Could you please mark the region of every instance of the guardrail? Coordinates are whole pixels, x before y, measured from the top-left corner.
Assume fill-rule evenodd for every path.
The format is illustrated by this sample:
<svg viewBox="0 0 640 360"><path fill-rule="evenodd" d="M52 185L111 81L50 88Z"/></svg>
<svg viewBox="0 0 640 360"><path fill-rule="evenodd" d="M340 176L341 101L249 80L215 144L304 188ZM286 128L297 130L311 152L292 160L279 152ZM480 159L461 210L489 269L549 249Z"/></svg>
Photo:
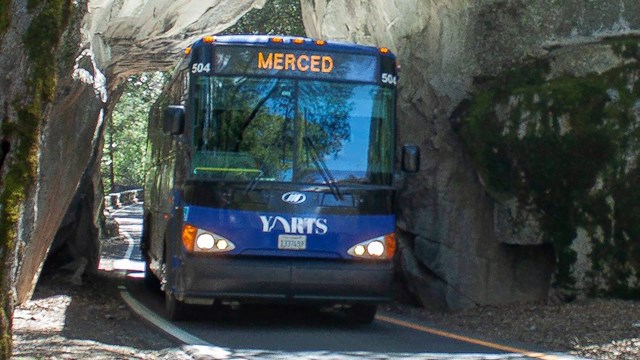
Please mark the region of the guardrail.
<svg viewBox="0 0 640 360"><path fill-rule="evenodd" d="M117 209L123 206L134 204L138 203L143 201L144 197L144 189L135 189L117 193L111 193L105 196L104 197L104 204L105 208Z"/></svg>

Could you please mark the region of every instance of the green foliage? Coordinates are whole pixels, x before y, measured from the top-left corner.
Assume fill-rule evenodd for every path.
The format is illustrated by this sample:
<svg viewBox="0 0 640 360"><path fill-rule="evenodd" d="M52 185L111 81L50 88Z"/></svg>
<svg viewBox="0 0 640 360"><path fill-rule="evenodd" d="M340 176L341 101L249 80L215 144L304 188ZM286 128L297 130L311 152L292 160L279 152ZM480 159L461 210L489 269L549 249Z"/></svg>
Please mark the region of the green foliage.
<svg viewBox="0 0 640 360"><path fill-rule="evenodd" d="M565 76L546 81L548 68L545 62L539 62L510 71L490 89L479 94L473 99L467 115L463 120L461 135L472 159L489 189L498 199L515 197L522 206L533 206L539 214L542 228L548 240L555 245L558 263L556 285L570 288L575 283L572 272L577 254L570 248L579 228L587 229L592 239L592 270L590 274L594 290L625 297L640 294L640 284L630 284L640 273L640 193L637 187L640 164L640 132L637 113L640 102L640 66L636 60L602 74L592 74L579 78ZM637 57L638 39L610 43L615 51L625 57Z"/></svg>
<svg viewBox="0 0 640 360"><path fill-rule="evenodd" d="M146 144L146 134L148 113L152 105L158 97L167 78L167 74L158 72L150 74L143 74L130 77L124 85L125 89L111 115L110 121L107 127L102 166L101 172L107 189L113 191L121 187L141 187L144 180L144 164Z"/></svg>
<svg viewBox="0 0 640 360"><path fill-rule="evenodd" d="M246 14L233 26L222 32L221 34L255 34L305 36L305 31L303 25L299 0L271 0L266 2L265 6L261 9L254 9Z"/></svg>

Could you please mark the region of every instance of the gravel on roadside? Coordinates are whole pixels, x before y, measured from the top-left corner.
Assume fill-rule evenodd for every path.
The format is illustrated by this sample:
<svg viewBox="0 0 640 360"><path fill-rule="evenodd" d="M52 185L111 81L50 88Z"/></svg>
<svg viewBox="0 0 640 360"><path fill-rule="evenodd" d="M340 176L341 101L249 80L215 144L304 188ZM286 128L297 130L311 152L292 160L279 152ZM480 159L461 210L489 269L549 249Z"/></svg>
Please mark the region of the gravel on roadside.
<svg viewBox="0 0 640 360"><path fill-rule="evenodd" d="M398 304L390 304L387 310L421 318L425 322L450 331L468 334L476 337L499 342L532 344L546 350L564 352L591 359L614 360L640 360L640 302L611 299L581 299L570 303L554 304L517 304L502 306L484 306L458 312L445 313L424 311L424 309Z"/></svg>

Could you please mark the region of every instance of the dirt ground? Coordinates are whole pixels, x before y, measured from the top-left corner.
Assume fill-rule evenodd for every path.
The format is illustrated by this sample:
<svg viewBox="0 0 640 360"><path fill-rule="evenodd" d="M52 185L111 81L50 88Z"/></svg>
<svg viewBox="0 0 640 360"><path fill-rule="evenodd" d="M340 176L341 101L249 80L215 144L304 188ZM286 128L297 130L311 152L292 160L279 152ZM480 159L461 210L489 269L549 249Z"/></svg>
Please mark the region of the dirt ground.
<svg viewBox="0 0 640 360"><path fill-rule="evenodd" d="M97 276L92 277L80 286L70 284L65 276L58 275L50 276L43 274L31 301L15 310L14 317L13 358L42 359L171 359L186 358L180 350L180 345L144 323L132 314L120 298L118 286L123 280L121 276L106 272L102 272Z"/></svg>

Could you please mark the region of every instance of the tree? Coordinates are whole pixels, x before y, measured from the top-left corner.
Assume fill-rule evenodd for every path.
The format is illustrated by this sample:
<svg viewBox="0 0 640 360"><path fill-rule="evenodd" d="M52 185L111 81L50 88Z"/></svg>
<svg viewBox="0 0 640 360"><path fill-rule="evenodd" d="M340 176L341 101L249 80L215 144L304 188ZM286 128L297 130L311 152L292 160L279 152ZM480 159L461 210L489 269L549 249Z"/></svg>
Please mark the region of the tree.
<svg viewBox="0 0 640 360"><path fill-rule="evenodd" d="M254 34L277 35L305 36L304 26L302 22L302 18L300 4L300 0L272 0L267 2L262 9L256 9L252 10L246 14L233 26L222 32L221 34Z"/></svg>
<svg viewBox="0 0 640 360"><path fill-rule="evenodd" d="M101 172L105 183L105 188L113 192L129 187L141 187L144 179L147 119L150 107L160 94L163 86L168 77L167 73L158 72L154 73L145 73L130 77L124 85L124 91L113 111L107 128L104 149L104 153Z"/></svg>

